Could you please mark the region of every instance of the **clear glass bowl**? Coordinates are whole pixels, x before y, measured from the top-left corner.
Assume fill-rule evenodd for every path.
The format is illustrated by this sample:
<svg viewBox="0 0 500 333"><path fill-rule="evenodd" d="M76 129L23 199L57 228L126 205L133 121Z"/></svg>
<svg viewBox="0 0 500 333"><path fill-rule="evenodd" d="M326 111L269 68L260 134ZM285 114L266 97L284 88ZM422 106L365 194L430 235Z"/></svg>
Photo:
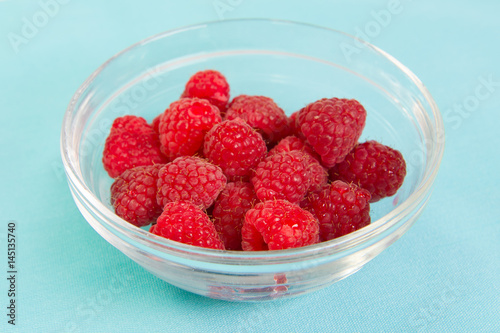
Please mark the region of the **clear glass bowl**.
<svg viewBox="0 0 500 333"><path fill-rule="evenodd" d="M93 228L110 243L153 274L173 285L200 295L228 300L259 301L299 295L325 287L352 274L403 235L417 219L428 201L444 150L443 124L438 108L426 88L414 74L392 57L374 46L341 32L310 25L274 20L235 20L216 22L187 27L159 34L136 44L113 57L93 73L73 96L64 118L61 137L61 151L70 189L80 211ZM311 102L324 97L356 98L364 105L368 113L365 130L360 141L374 139L401 151L407 161L408 173L403 185L396 195L372 205L371 225L338 239L302 248L278 251L248 252L220 251L189 246L158 237L128 223L115 215L110 204L110 187L112 180L104 170L101 161L104 142L113 120L126 114L140 115L150 121L179 97L188 78L197 70L216 69L223 73L230 84L232 97L243 94L271 96L289 115Z"/></svg>

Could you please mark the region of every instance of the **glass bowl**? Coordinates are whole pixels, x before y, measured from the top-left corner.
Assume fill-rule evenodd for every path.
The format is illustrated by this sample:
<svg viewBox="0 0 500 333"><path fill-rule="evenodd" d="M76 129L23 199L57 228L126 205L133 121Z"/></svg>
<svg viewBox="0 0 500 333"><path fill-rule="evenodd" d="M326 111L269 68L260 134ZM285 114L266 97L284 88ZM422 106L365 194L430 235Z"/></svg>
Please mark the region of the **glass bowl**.
<svg viewBox="0 0 500 333"><path fill-rule="evenodd" d="M444 150L444 136L442 118L432 97L418 78L394 58L372 45L341 32L311 25L275 20L234 20L214 22L168 31L142 41L114 56L94 72L75 93L64 116L61 138L61 153L70 189L79 210L94 229L110 243L144 268L169 283L196 294L227 300L258 301L300 295L325 287L354 273L404 234L418 218L428 201ZM192 74L202 69L216 69L225 75L231 87L231 95L247 94L271 96L289 115L309 103L324 97L355 98L365 106L368 115L361 141L374 139L401 151L407 162L407 175L403 185L396 195L371 205L371 225L340 238L303 248L275 251L249 252L222 251L200 248L171 241L149 233L128 223L114 214L110 201L110 186L112 182L103 168L101 161L104 142L114 118L128 114L140 115L150 121L181 95L185 83Z"/></svg>

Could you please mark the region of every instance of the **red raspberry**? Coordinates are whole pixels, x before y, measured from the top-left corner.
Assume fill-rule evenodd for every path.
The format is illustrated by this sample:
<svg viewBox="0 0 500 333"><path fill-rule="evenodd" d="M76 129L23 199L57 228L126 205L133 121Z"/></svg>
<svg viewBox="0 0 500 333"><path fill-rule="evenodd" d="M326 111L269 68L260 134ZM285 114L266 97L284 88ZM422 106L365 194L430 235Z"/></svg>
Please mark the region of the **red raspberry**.
<svg viewBox="0 0 500 333"><path fill-rule="evenodd" d="M315 153L309 145L300 139L296 137L292 136L288 136L280 141L274 148L269 151L268 156L271 156L277 153L293 151L293 150L302 151L307 157L306 161L307 169L310 174L311 183L309 191L315 191L320 189L324 185L328 182L328 172L319 162L320 157Z"/></svg>
<svg viewBox="0 0 500 333"><path fill-rule="evenodd" d="M279 141L279 143L270 150L268 155L270 156L276 153L287 152L295 150L302 151L305 153L318 160L320 159L319 155L313 151L313 150L309 145L299 138L294 136L289 136Z"/></svg>
<svg viewBox="0 0 500 333"><path fill-rule="evenodd" d="M132 224L139 227L147 225L156 220L162 212L161 206L157 204L156 197L157 189L158 171L164 164L155 164L157 165L141 166L127 170L117 177L111 187L111 204L114 206L116 214Z"/></svg>
<svg viewBox="0 0 500 333"><path fill-rule="evenodd" d="M406 164L402 154L398 151L375 141L367 141L356 146L346 157L344 161L333 167L330 171L330 175L332 179L339 179L348 182L352 182L361 187L367 190L371 193L371 198L370 202L376 202L382 198L394 195L403 183L406 173Z"/></svg>
<svg viewBox="0 0 500 333"><path fill-rule="evenodd" d="M206 70L204 71L200 71L196 73L190 78L186 84L185 89L181 96L182 97L195 97L208 100L212 104L218 107L222 115L226 110L227 104L229 100L230 87L225 78L220 72L213 70Z"/></svg>
<svg viewBox="0 0 500 333"><path fill-rule="evenodd" d="M198 152L202 147L205 134L216 124L221 122L221 118L219 110L214 106L204 99L192 98L184 98L177 101L173 102L161 117L159 128L161 147L162 151L168 158L173 159L180 156L191 156Z"/></svg>
<svg viewBox="0 0 500 333"><path fill-rule="evenodd" d="M284 199L294 203L298 203L303 199L309 188L311 183L310 174L307 168L307 157L303 152L297 151L290 151L276 154L268 157L259 163L254 175L251 180L255 189L258 198L262 201L278 199Z"/></svg>
<svg viewBox="0 0 500 333"><path fill-rule="evenodd" d="M249 210L246 214L244 223L242 229L242 250L249 251L276 250L293 248L315 244L319 241L319 227L317 219L310 213L296 205L284 200L271 200L262 203L258 203L254 208Z"/></svg>
<svg viewBox="0 0 500 333"><path fill-rule="evenodd" d="M300 130L308 142L321 157L322 163L325 167L329 168L342 161L349 152L356 144L364 127L366 119L366 111L358 101L354 100L333 98L329 99L324 98L308 105L300 111L297 119L300 126Z"/></svg>
<svg viewBox="0 0 500 333"><path fill-rule="evenodd" d="M215 202L212 214L214 224L224 243L226 250L242 250L241 243L241 229L244 221L245 213L257 203L258 199L251 184L246 182L232 182L227 184L226 188L222 191Z"/></svg>
<svg viewBox="0 0 500 333"><path fill-rule="evenodd" d="M205 138L203 154L212 163L220 166L224 173L230 181L241 180L248 180L252 169L259 163L266 154L267 148L262 136L242 120L238 118L233 120L227 120L214 126L207 134Z"/></svg>
<svg viewBox="0 0 500 333"><path fill-rule="evenodd" d="M114 120L111 130L121 130L136 134L150 134L151 128L147 123L144 118L132 115L127 115L125 116L119 117Z"/></svg>
<svg viewBox="0 0 500 333"><path fill-rule="evenodd" d="M209 208L226 185L226 178L219 167L212 164L201 158L192 156L184 156L178 158L161 168L158 175L158 184L157 201L162 207L169 202L181 200L188 200L204 209Z"/></svg>
<svg viewBox="0 0 500 333"><path fill-rule="evenodd" d="M307 208L315 215L319 222L320 230L320 240L327 241L347 234L370 224L369 206L370 194L367 190L362 189L353 184L348 184L338 180L325 187L322 191L314 193L310 193L307 199L309 203L301 203L302 207Z"/></svg>
<svg viewBox="0 0 500 333"><path fill-rule="evenodd" d="M105 142L102 161L105 169L108 173L110 177L115 178L121 174L126 170L138 166L157 164L166 162L166 158L161 154L160 145L157 134L155 134L151 126L147 124L146 120L140 117L130 115L117 118L112 125L110 133Z"/></svg>
<svg viewBox="0 0 500 333"><path fill-rule="evenodd" d="M290 131L290 135L293 135L301 138L303 137L301 132L300 131L300 127L297 123L297 117L299 113L299 111L297 111L293 113L288 118L288 126Z"/></svg>
<svg viewBox="0 0 500 333"><path fill-rule="evenodd" d="M151 126L155 133L157 133L159 136L159 128L161 117L164 114L162 113L154 118L151 124Z"/></svg>
<svg viewBox="0 0 500 333"><path fill-rule="evenodd" d="M230 104L226 115L226 119L231 120L238 117L243 119L252 127L258 130L262 135L264 139L269 145L277 142L281 139L289 134L288 119L284 112L271 98L262 96L255 96L241 95L234 98Z"/></svg>
<svg viewBox="0 0 500 333"><path fill-rule="evenodd" d="M208 248L224 250L224 246L212 222L206 213L202 211L199 207L188 201L176 201L167 203L163 209L163 213L158 217L157 222L150 228L150 232L168 239L186 244Z"/></svg>

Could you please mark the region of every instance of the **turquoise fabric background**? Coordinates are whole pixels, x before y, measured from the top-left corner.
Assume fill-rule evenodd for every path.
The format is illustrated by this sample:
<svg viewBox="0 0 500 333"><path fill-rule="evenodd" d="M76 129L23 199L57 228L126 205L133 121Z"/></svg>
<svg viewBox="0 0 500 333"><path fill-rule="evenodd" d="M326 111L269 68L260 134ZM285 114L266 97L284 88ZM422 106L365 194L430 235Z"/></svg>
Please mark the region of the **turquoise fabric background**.
<svg viewBox="0 0 500 333"><path fill-rule="evenodd" d="M173 28L212 20L255 17L265 17L300 21L338 29L353 34L364 31L376 22L377 14L398 0L318 1L210 0L183 1L165 0L137 1L1 0L0 5L0 213L0 332L327 332L500 332L500 177L499 173L500 75L500 1L399 0L402 10L379 25L379 31L368 36L368 40L393 55L412 70L427 86L443 113L446 130L446 149L433 196L421 218L407 234L356 274L328 288L300 298L261 304L243 304L212 300L182 291L152 276L105 241L88 225L75 206L67 185L59 153L59 137L63 113L74 92L97 67L117 52L146 37ZM15 328L7 324L7 223L12 220L17 222L17 315Z"/></svg>

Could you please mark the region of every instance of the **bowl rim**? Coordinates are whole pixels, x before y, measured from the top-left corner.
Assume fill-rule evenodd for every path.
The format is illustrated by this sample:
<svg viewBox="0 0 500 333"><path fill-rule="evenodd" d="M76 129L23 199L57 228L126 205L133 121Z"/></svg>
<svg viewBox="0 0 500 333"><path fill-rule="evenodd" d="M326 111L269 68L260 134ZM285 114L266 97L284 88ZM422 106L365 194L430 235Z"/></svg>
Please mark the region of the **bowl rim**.
<svg viewBox="0 0 500 333"><path fill-rule="evenodd" d="M200 261L205 261L208 257L218 262L223 259L225 264L242 265L241 259L257 259L250 261L244 261L245 265L253 264L257 265L274 263L286 261L302 261L305 257L319 253L329 255L340 254L367 241L376 237L396 225L398 221L397 217L416 208L426 198L437 175L444 151L444 126L441 114L433 98L425 86L414 73L392 56L370 43L350 34L334 29L312 24L286 20L255 18L218 20L180 27L156 34L140 41L115 54L100 66L85 80L72 97L64 115L60 141L61 156L68 181L81 196L102 215L108 227L116 230L125 236L166 254L174 253L194 259L198 256ZM395 208L385 215L367 226L349 234L332 240L304 247L275 251L223 251L198 247L177 242L152 234L127 222L118 216L100 201L83 180L81 173L72 162L69 153L71 148L68 144L71 137L67 130L71 124L73 109L82 95L100 73L116 59L133 50L156 40L187 31L201 29L211 25L242 23L251 22L271 25L273 24L290 25L312 29L319 29L330 33L343 35L348 38L363 44L388 60L394 65L413 83L429 104L435 125L431 122L427 112L423 114L427 125L432 129L432 134L439 135L439 139L431 140L427 163L422 179L408 198Z"/></svg>

